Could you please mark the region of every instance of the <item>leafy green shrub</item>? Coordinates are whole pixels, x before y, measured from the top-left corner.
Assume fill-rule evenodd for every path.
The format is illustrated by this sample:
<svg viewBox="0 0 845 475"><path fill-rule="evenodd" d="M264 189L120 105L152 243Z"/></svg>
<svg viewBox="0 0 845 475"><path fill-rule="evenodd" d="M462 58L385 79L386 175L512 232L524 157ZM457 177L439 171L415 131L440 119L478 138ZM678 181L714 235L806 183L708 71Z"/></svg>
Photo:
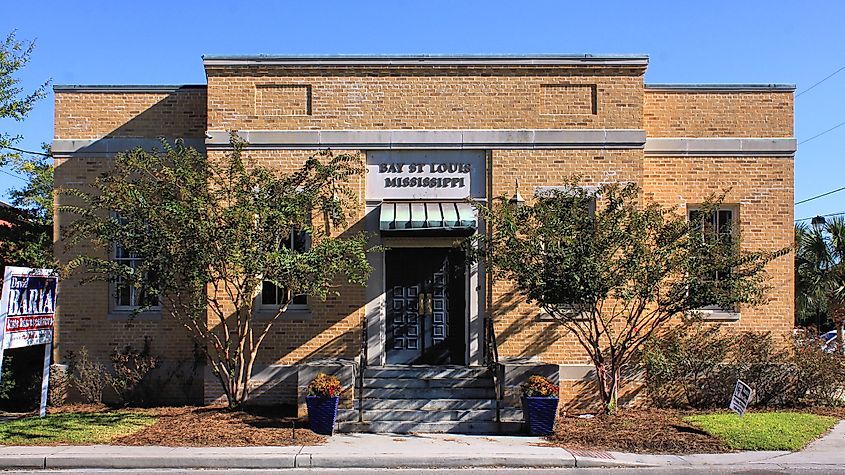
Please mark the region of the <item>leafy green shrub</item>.
<svg viewBox="0 0 845 475"><path fill-rule="evenodd" d="M777 344L769 333L747 332L736 334L721 331L717 325L707 325L696 321L687 325L675 327L661 336L652 339L644 346L640 361L645 371L646 386L653 405L660 407L693 407L697 408L724 407L729 400L737 379L741 379L755 389L753 404L760 406L793 406L801 404L830 405L841 403L845 386L845 356L840 352L825 352L816 334L804 332L795 333L792 347Z"/></svg>
<svg viewBox="0 0 845 475"><path fill-rule="evenodd" d="M2 369L2 373L0 376L0 399L4 400L9 398L11 392L15 385L14 377L11 367L11 355L5 355L3 360Z"/></svg>
<svg viewBox="0 0 845 475"><path fill-rule="evenodd" d="M826 351L822 348L817 333L810 331L800 331L795 334L795 351L793 357L794 366L796 371L794 391L796 400L810 404L827 405L841 405L845 396L845 355L840 351Z"/></svg>
<svg viewBox="0 0 845 475"><path fill-rule="evenodd" d="M650 340L644 345L641 355L641 362L645 370L646 386L653 404L658 407L680 407L684 406L701 407L721 406L730 395L734 387L728 381L736 375L723 363L728 359L735 342L735 337L721 334L718 326L708 326L697 324L673 327L662 336Z"/></svg>

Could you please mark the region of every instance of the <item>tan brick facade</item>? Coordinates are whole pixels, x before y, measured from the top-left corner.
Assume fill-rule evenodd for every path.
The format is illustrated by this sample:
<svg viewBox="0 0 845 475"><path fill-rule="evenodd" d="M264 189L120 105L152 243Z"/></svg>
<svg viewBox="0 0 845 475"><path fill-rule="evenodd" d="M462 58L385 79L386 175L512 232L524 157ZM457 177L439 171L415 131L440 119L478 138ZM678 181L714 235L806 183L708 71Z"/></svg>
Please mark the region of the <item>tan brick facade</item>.
<svg viewBox="0 0 845 475"><path fill-rule="evenodd" d="M499 64L420 64L304 65L249 63L206 62L207 86L152 90L125 88L56 88L56 145L85 140L93 147L110 139L170 137L203 140L207 131L242 131L282 133L317 131L536 131L537 136L547 131L574 138L543 143L509 142L505 145L487 147L486 198L513 195L517 178L522 196L531 197L538 186L556 185L577 174L586 185L623 181L641 184L645 197L682 210L728 188L726 202L737 209L744 248L777 250L792 244L793 163L790 150L774 152L764 147L758 156L751 153L667 151L649 153L649 138L720 139L790 139L793 134L792 89L649 88L642 83L645 64L582 64L575 61L559 65ZM106 284L79 285L79 276L62 282L55 352L59 359L85 345L97 358L106 358L116 346L141 344L145 335L152 338L154 351L171 361L191 360L194 348L186 334L167 318L128 322L109 317L109 296ZM264 344L258 363L265 365L295 365L318 358L355 358L361 346L361 330L368 298L365 288L341 286L341 295L323 302L311 300L307 317L284 317ZM538 310L515 296L505 282L491 285L479 313L494 317L501 356L533 356L549 363L582 366L589 363L574 337L537 318ZM742 309L740 319L726 326L787 334L793 322L793 272L790 258L785 257L770 265L770 303L755 309ZM109 167L109 153L88 153L85 148L56 155L56 187L84 186ZM294 169L321 145L269 143L246 152L249 161L286 172ZM617 131L644 131L645 143L598 143L565 133L598 128L611 135ZM354 185L361 207L351 222L351 231L366 230L364 179ZM576 403L582 382L563 383L562 394ZM366 154L371 145L348 146L339 147ZM60 239L65 216L57 216L56 239ZM225 153L210 146L209 155Z"/></svg>
<svg viewBox="0 0 845 475"><path fill-rule="evenodd" d="M793 111L793 95L791 91L719 91L705 90L701 91L652 89L646 88L644 96L644 126L650 137L792 137L794 124Z"/></svg>

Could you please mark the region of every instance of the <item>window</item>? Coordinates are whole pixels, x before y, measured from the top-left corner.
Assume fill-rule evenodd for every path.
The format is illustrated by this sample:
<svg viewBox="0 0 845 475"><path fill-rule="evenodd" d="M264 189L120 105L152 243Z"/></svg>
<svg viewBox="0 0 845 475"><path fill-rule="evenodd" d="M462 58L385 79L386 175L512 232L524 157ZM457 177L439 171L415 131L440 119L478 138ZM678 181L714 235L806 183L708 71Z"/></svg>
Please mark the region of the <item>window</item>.
<svg viewBox="0 0 845 475"><path fill-rule="evenodd" d="M690 223L695 223L695 226L699 232L716 233L725 239L730 240L732 235L732 228L734 213L732 209L721 209L706 216L704 211L697 209L690 209L688 214Z"/></svg>
<svg viewBox="0 0 845 475"><path fill-rule="evenodd" d="M717 241L729 245L734 239L733 230L736 218L736 210L732 208L721 208L710 213L691 207L688 211L688 218L693 227L694 232L703 239L708 235L718 237ZM735 320L739 318L739 314L735 308L723 308L716 304L704 305L699 311L705 319L728 320ZM723 270L714 270L710 282L718 283L729 273L729 269ZM690 290L695 293L695 288Z"/></svg>
<svg viewBox="0 0 845 475"><path fill-rule="evenodd" d="M113 310L126 311L135 310L142 307L154 309L159 307L159 301L157 297L150 295L144 287L138 287L134 285L124 285L123 278L118 278L114 286ZM115 245L113 260L131 267L136 270L142 261L134 253L119 245Z"/></svg>
<svg viewBox="0 0 845 475"><path fill-rule="evenodd" d="M269 281L263 281L260 299L260 307L263 309L274 309L280 307L285 303L286 295L286 289L280 287ZM305 252L310 246L310 238L307 232L299 230L295 230L279 245L298 252ZM293 310L302 310L307 309L308 301L308 296L304 294L293 295L288 309Z"/></svg>
<svg viewBox="0 0 845 475"><path fill-rule="evenodd" d="M565 199L569 198L573 200L577 199L583 210L582 217L588 217L589 221L582 222L581 226L586 225L591 229L595 225L591 224L596 215L597 193L599 188L591 186L580 186L576 188L569 186L543 186L535 188L535 197L540 200L551 198ZM553 307L555 312L572 320L585 320L591 316L580 306L572 302L565 300L562 296L546 294L543 298L546 303ZM543 277L549 284L548 289L570 287L571 281L566 270L557 268L553 264L554 258L551 263L547 261ZM545 310L541 308L538 317L539 321L551 321L555 319ZM553 251L547 246L548 242L540 242L540 249L544 256Z"/></svg>

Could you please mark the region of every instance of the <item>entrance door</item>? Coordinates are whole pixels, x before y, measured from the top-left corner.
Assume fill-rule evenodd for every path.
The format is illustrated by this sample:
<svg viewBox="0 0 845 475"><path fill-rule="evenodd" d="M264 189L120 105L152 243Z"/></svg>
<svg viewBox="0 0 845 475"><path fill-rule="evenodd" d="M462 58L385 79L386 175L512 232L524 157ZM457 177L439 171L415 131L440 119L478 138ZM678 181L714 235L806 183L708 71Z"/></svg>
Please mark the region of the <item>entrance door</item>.
<svg viewBox="0 0 845 475"><path fill-rule="evenodd" d="M387 250L385 255L387 300L386 359L387 364L465 364L465 259L462 251L443 248L408 248Z"/></svg>

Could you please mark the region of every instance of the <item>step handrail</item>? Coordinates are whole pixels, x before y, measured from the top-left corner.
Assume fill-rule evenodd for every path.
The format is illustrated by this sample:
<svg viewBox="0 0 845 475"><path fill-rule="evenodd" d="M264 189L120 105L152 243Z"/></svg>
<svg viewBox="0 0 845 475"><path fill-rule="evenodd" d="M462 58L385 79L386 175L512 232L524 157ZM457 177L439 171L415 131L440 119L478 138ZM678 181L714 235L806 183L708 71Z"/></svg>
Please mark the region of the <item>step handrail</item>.
<svg viewBox="0 0 845 475"><path fill-rule="evenodd" d="M358 386L357 390L358 406L358 423L364 423L364 405L363 396L364 374L367 364L367 352L368 340L367 319L365 315L362 319L361 334L361 347L359 351L358 374L356 385Z"/></svg>
<svg viewBox="0 0 845 475"><path fill-rule="evenodd" d="M498 348L495 331L492 318L487 317L485 321L485 330L486 362L489 370L492 375L496 399L496 422L501 423L501 402L503 397L499 377L499 359Z"/></svg>

